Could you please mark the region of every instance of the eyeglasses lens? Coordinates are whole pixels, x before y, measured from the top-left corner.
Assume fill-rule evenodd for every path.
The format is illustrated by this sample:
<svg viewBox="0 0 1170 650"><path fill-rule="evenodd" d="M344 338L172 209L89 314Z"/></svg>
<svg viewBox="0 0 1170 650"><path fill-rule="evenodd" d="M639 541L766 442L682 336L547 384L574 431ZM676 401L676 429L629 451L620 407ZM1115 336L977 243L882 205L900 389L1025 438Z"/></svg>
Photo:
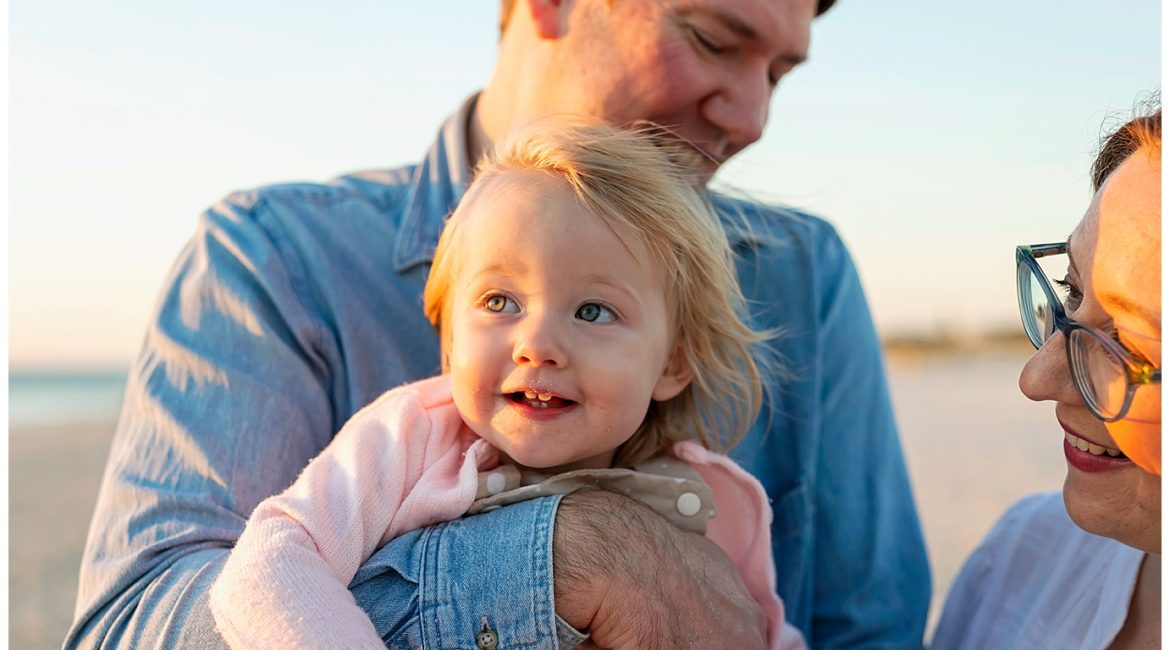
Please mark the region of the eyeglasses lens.
<svg viewBox="0 0 1170 650"><path fill-rule="evenodd" d="M1037 276L1029 267L1021 267L1022 281L1022 301L1021 308L1023 312L1025 327L1030 340L1038 349L1055 331L1055 315L1042 283L1047 281Z"/></svg>
<svg viewBox="0 0 1170 650"><path fill-rule="evenodd" d="M1108 350L1099 338L1083 329L1076 328L1070 332L1069 347L1074 378L1086 399L1095 410L1105 418L1115 417L1123 406L1128 389L1126 368L1122 360Z"/></svg>

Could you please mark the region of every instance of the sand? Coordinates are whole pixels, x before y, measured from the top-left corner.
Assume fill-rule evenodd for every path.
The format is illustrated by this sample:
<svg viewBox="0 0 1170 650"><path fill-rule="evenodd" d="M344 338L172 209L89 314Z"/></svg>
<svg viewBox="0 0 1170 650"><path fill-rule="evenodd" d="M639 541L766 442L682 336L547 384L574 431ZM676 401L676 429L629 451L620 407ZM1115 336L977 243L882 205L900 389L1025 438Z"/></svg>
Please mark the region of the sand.
<svg viewBox="0 0 1170 650"><path fill-rule="evenodd" d="M1015 381L1027 350L1011 350L982 354L892 355L890 365L891 389L902 440L933 567L935 595L931 624L961 563L1006 507L1027 492L1058 489L1064 473L1060 431L1053 418L1051 405L1031 404L1019 394ZM72 617L79 561L113 430L113 421L10 432L10 647L34 649L60 647Z"/></svg>
<svg viewBox="0 0 1170 650"><path fill-rule="evenodd" d="M77 587L79 563L114 428L114 420L79 423L75 425L11 430L9 438L9 647L29 650L59 648L71 622Z"/></svg>

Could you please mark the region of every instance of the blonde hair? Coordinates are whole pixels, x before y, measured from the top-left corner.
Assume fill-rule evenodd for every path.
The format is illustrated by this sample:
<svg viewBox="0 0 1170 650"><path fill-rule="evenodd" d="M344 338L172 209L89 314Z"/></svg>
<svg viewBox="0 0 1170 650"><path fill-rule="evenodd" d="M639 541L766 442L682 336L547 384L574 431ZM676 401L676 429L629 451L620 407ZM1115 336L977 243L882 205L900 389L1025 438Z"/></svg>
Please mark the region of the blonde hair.
<svg viewBox="0 0 1170 650"><path fill-rule="evenodd" d="M675 346L679 346L695 377L677 397L651 404L641 428L617 451L614 466L630 466L654 456L676 441L691 439L720 452L731 448L747 431L759 413L763 399L758 344L770 338L770 333L753 331L745 322L746 302L739 287L726 234L689 169L694 166L690 156L654 125L625 130L594 123L547 122L519 134L478 165L475 179L439 239L424 296L426 317L439 329L445 361L450 344L446 321L458 271L461 214L472 207L491 180L512 172L541 172L566 182L585 210L612 228L619 224L638 234L658 264L667 270L669 306Z"/></svg>

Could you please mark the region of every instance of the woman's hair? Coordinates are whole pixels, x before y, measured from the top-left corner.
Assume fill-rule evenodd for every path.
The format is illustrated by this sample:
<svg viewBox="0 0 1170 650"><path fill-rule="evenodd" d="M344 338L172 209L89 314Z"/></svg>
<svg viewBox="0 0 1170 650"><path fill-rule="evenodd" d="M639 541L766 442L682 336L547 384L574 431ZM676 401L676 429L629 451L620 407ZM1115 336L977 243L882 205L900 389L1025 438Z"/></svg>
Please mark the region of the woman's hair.
<svg viewBox="0 0 1170 650"><path fill-rule="evenodd" d="M1091 168L1092 183L1094 192L1099 191L1111 173L1121 166L1127 158L1140 149L1147 146L1153 148L1156 156L1160 158L1161 144L1161 109L1159 97L1156 95L1152 98L1142 103L1135 112L1137 116L1102 138L1101 147Z"/></svg>
<svg viewBox="0 0 1170 650"><path fill-rule="evenodd" d="M562 180L570 187L585 210L613 229L619 224L636 232L667 276L667 302L673 328L672 350L679 345L695 377L676 398L652 403L640 429L617 452L614 466L630 466L658 454L674 441L692 439L719 452L728 449L744 435L760 410L763 393L755 345L769 338L769 334L753 331L744 321L746 306L737 279L727 237L704 193L695 186L687 164L692 158L662 128L649 125L630 130L580 122L546 121L514 137L477 166L475 179L439 239L424 296L426 315L440 331L444 360L450 345L447 317L458 274L461 214L472 207L493 179L512 172L540 172Z"/></svg>

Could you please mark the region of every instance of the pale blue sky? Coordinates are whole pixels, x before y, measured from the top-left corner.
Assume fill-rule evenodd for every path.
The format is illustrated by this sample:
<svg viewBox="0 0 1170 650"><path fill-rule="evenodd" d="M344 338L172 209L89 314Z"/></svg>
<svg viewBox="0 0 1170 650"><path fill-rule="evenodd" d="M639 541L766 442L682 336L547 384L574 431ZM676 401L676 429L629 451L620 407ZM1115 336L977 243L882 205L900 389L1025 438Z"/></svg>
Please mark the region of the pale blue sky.
<svg viewBox="0 0 1170 650"><path fill-rule="evenodd" d="M157 292L200 211L231 190L287 180L325 180L344 172L419 160L444 117L488 78L494 55L497 5L494 1L427 3L378 1L228 0L181 3L150 1L11 0L10 5L10 360L14 365L127 364L137 349ZM811 62L782 81L765 137L722 172L719 180L760 196L813 210L836 223L855 256L883 333L925 328L1012 325L1015 321L1012 255L1015 244L1065 238L1089 202L1087 167L1103 119L1113 111L1128 111L1137 95L1159 87L1161 10L1155 0L1055 0L962 2L843 0L814 26Z"/></svg>

